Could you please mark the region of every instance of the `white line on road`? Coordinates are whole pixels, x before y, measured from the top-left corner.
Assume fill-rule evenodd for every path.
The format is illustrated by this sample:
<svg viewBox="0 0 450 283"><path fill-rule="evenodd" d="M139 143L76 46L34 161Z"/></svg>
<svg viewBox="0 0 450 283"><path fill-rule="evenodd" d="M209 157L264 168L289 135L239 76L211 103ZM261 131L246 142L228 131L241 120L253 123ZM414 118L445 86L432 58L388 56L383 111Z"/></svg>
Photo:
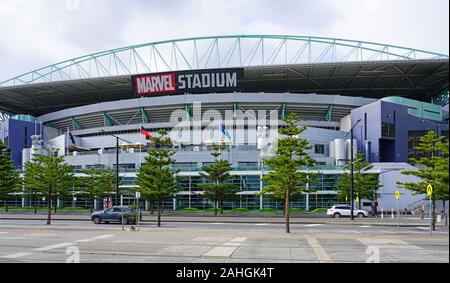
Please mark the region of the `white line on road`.
<svg viewBox="0 0 450 283"><path fill-rule="evenodd" d="M316 238L309 236L307 237L306 238L308 243L311 247L320 263L326 263L331 261L325 250L323 248L319 243Z"/></svg>
<svg viewBox="0 0 450 283"><path fill-rule="evenodd" d="M238 247L242 245L242 243L239 243L235 242L237 243L232 242L230 243L225 243L224 246Z"/></svg>
<svg viewBox="0 0 450 283"><path fill-rule="evenodd" d="M14 253L16 254L5 255L7 256L2 256L2 258L9 259L15 259L17 258L29 256L35 254L33 253Z"/></svg>
<svg viewBox="0 0 450 283"><path fill-rule="evenodd" d="M92 242L98 240L100 240L113 237L115 235L110 234L108 235L103 235L87 239L83 239L75 241L77 243L85 243Z"/></svg>
<svg viewBox="0 0 450 283"><path fill-rule="evenodd" d="M205 257L218 257L222 258L226 257L230 257L234 252L237 248L238 247L216 247L214 248L203 255Z"/></svg>
<svg viewBox="0 0 450 283"><path fill-rule="evenodd" d="M359 226L359 228L371 228L374 226Z"/></svg>
<svg viewBox="0 0 450 283"><path fill-rule="evenodd" d="M308 227L314 227L321 226L324 224L309 224L304 226Z"/></svg>
<svg viewBox="0 0 450 283"><path fill-rule="evenodd" d="M236 237L229 242L224 244L220 247L216 247L212 249L203 255L203 257L208 257L225 258L229 258L235 252L238 247L242 245L242 243L246 241L248 239L244 237Z"/></svg>
<svg viewBox="0 0 450 283"><path fill-rule="evenodd" d="M86 243L95 241L97 239L90 238L92 239L85 239L74 241L77 243Z"/></svg>
<svg viewBox="0 0 450 283"><path fill-rule="evenodd" d="M115 235L110 234L108 235L103 235L95 237L93 237L93 239L98 240L109 238L113 237Z"/></svg>
<svg viewBox="0 0 450 283"><path fill-rule="evenodd" d="M9 232L0 232L0 234L7 234Z"/></svg>
<svg viewBox="0 0 450 283"><path fill-rule="evenodd" d="M63 243L59 244L43 247L35 249L33 250L36 251L46 251L60 248L67 247L75 244L73 243Z"/></svg>
<svg viewBox="0 0 450 283"><path fill-rule="evenodd" d="M231 242L239 242L241 243L246 241L248 239L244 237L238 237L233 239L232 238Z"/></svg>
<svg viewBox="0 0 450 283"><path fill-rule="evenodd" d="M255 224L255 226L267 226L271 224L266 223L257 223L259 224Z"/></svg>

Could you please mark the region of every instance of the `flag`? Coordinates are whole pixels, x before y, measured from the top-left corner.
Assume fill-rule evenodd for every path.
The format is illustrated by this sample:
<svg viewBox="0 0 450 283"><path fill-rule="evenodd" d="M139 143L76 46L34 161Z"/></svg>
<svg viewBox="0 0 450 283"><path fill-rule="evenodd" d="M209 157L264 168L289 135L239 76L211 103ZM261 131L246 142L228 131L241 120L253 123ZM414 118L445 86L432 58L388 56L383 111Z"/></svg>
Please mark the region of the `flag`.
<svg viewBox="0 0 450 283"><path fill-rule="evenodd" d="M141 127L141 134L146 136L146 139L150 141L151 139L152 141L153 137L149 132L150 131L146 130L142 125Z"/></svg>
<svg viewBox="0 0 450 283"><path fill-rule="evenodd" d="M69 137L73 145L77 144L76 143L76 142L73 135L72 136L72 132L69 132Z"/></svg>
<svg viewBox="0 0 450 283"><path fill-rule="evenodd" d="M220 128L223 135L229 139L231 139L231 136L229 132L226 128L224 124L221 124Z"/></svg>

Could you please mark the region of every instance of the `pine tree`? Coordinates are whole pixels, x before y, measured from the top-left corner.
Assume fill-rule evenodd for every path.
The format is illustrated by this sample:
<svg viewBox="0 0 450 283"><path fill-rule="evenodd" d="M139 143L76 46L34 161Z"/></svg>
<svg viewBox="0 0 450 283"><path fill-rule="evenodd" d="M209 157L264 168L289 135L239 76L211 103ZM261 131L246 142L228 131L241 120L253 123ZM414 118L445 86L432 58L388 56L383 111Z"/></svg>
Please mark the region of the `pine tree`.
<svg viewBox="0 0 450 283"><path fill-rule="evenodd" d="M167 131L161 130L159 132L159 137L154 137L153 140L155 147L148 150L148 155L145 159L145 163L141 166L137 175L137 184L140 186L136 189L146 196L151 199L155 199L156 201L158 213L157 220L158 227L161 227L161 211L164 199L174 196L177 190L177 183L176 172L171 168L175 162L172 158L175 153L172 149L171 140L165 136L167 136Z"/></svg>
<svg viewBox="0 0 450 283"><path fill-rule="evenodd" d="M111 169L102 170L96 169L87 169L80 171L87 176L85 177L81 177L79 180L80 189L83 194L86 195L89 200L91 200L91 206L90 208L92 213L94 209L94 201L97 199L101 199L113 193L115 189L114 184L115 178L114 174Z"/></svg>
<svg viewBox="0 0 450 283"><path fill-rule="evenodd" d="M51 225L52 202L56 199L58 195L63 195L69 191L70 191L73 186L73 180L72 167L66 164L63 157L58 156L57 152L50 148L45 148L44 151L47 151L47 155L35 155L33 161L29 162L25 165L24 186L34 194L43 197L45 197L48 202L47 213L47 225Z"/></svg>
<svg viewBox="0 0 450 283"><path fill-rule="evenodd" d="M447 204L445 203L449 201L449 143L444 141L438 144L440 150L439 155L443 158L438 158L436 166L437 170L435 172L437 181L439 184L439 188L443 188L438 191L437 190L436 199L442 201L445 221L445 225L448 225L447 213L445 209Z"/></svg>
<svg viewBox="0 0 450 283"><path fill-rule="evenodd" d="M378 189L382 187L376 174L367 173L367 171L371 170L374 166L368 162L363 154L358 153L354 161L354 185L353 189L354 195L359 198L359 209L361 209L361 200L364 199L375 201ZM350 199L351 178L351 174L350 170L351 164L347 163L344 167L345 173L340 176L337 183L338 191L338 198L342 200Z"/></svg>
<svg viewBox="0 0 450 283"><path fill-rule="evenodd" d="M269 184L263 189L263 193L270 193L279 196L283 196L284 200L285 228L286 233L290 233L289 216L289 202L293 196L306 192L310 192L305 185L312 180L313 174L299 171L304 167L315 165L315 160L308 154L311 147L308 141L299 137L300 134L306 130L306 127L299 127L298 123L302 120L293 112L284 119L287 125L279 129L279 132L282 137L277 141L278 145L275 156L264 161L273 171L262 178Z"/></svg>
<svg viewBox="0 0 450 283"><path fill-rule="evenodd" d="M229 200L234 200L238 191L235 185L229 182L233 177L230 175L230 171L232 171L232 165L226 160L220 159L221 153L219 150L220 146L219 147L215 147L211 154L215 158L215 162L210 165L203 166L203 172L199 174L205 178L210 182L207 184L198 184L199 188L204 191L204 197L214 203L215 215L216 217L218 213L218 207L220 203L221 213L223 215L223 202Z"/></svg>
<svg viewBox="0 0 450 283"><path fill-rule="evenodd" d="M0 201L3 201L5 206L5 211L8 212L8 200L12 198L13 194L21 191L20 183L21 184L19 176L13 165L11 158L10 160L10 155L5 144L0 139Z"/></svg>
<svg viewBox="0 0 450 283"><path fill-rule="evenodd" d="M419 139L418 146L414 148L419 154L420 158L411 158L410 162L418 168L418 170L412 171L403 171L402 174L419 177L420 181L416 183L411 182L399 183L398 184L407 189L412 191L417 194L426 194L428 185L432 185L433 191L431 198L432 212L432 227L434 231L436 227L436 200L440 199L445 199L446 195L448 199L448 173L448 141L443 137L437 137L436 132L434 131L430 131Z"/></svg>

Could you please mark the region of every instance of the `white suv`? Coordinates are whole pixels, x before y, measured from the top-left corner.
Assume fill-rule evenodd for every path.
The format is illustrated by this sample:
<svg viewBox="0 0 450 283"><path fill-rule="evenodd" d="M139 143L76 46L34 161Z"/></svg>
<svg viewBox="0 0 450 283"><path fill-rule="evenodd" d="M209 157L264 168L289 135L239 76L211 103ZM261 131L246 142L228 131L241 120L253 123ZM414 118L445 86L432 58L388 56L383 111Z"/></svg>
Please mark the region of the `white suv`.
<svg viewBox="0 0 450 283"><path fill-rule="evenodd" d="M327 210L327 215L331 216L335 218L346 217L350 217L351 215L351 206L346 206L343 205L339 206L334 206L330 209ZM368 217L369 215L367 211L363 210L354 209L353 213L355 217L361 218Z"/></svg>

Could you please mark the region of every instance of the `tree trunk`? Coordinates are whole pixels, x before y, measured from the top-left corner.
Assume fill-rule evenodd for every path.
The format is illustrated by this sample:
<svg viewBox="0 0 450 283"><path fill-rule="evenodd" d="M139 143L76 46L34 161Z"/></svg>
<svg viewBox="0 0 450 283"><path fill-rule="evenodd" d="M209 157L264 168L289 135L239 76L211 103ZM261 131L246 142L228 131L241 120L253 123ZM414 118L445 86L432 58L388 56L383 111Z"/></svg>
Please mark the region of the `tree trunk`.
<svg viewBox="0 0 450 283"><path fill-rule="evenodd" d="M94 202L96 201L95 197L91 203L90 207L91 215L93 213L94 209Z"/></svg>
<svg viewBox="0 0 450 283"><path fill-rule="evenodd" d="M286 192L285 204L284 208L285 212L285 231L286 233L290 233L289 216L289 192L290 191Z"/></svg>
<svg viewBox="0 0 450 283"><path fill-rule="evenodd" d="M158 204L157 207L158 211L157 222L157 226L160 227L161 227L161 200L158 200Z"/></svg>
<svg viewBox="0 0 450 283"><path fill-rule="evenodd" d="M47 209L48 207L47 213L48 211L47 216L47 225L51 225L51 221L52 205L52 191L50 188L48 198L48 202Z"/></svg>
<svg viewBox="0 0 450 283"><path fill-rule="evenodd" d="M221 215L223 215L224 214L223 201L220 202L221 210Z"/></svg>
<svg viewBox="0 0 450 283"><path fill-rule="evenodd" d="M215 215L216 217L218 214L218 203L215 199L214 203Z"/></svg>
<svg viewBox="0 0 450 283"><path fill-rule="evenodd" d="M54 209L55 215L57 212L57 208L58 204L56 199L55 201L55 204Z"/></svg>
<svg viewBox="0 0 450 283"><path fill-rule="evenodd" d="M432 199L432 216L431 214L432 220L432 230L435 231L436 231L436 205L435 194L433 194Z"/></svg>
<svg viewBox="0 0 450 283"><path fill-rule="evenodd" d="M37 198L35 198L34 211L35 216L37 213Z"/></svg>
<svg viewBox="0 0 450 283"><path fill-rule="evenodd" d="M444 219L445 223L445 226L448 226L447 215L447 210L445 210L445 205L446 201L444 199L442 202L444 211L444 215L445 221Z"/></svg>

